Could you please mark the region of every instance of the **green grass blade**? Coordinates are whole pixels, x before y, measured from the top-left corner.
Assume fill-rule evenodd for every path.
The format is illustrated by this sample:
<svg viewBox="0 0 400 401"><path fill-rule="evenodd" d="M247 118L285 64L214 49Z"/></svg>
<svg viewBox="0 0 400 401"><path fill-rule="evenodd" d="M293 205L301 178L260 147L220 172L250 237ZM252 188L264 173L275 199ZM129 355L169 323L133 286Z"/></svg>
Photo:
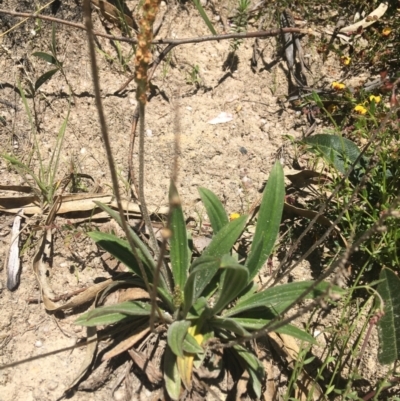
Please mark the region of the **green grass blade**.
<svg viewBox="0 0 400 401"><path fill-rule="evenodd" d="M52 191L56 188L54 186L55 176L58 170L59 162L66 129L68 122L70 111L71 100L70 98L68 105L67 115L64 120L62 124L58 134L56 143L55 148L52 154L48 169L49 173L49 178L47 183L49 187ZM53 197L53 192L50 196ZM53 166L53 161L54 161L54 165ZM55 156L55 161L54 160Z"/></svg>
<svg viewBox="0 0 400 401"><path fill-rule="evenodd" d="M200 15L209 29L210 31L213 35L217 35L217 33L214 28L199 0L193 0L194 3Z"/></svg>
<svg viewBox="0 0 400 401"><path fill-rule="evenodd" d="M379 327L380 351L378 355L379 362L383 364L390 364L400 359L400 279L390 268L383 268L380 274L380 279L385 280L378 285L377 290L383 299L384 307L384 313L379 322Z"/></svg>
<svg viewBox="0 0 400 401"><path fill-rule="evenodd" d="M283 210L285 189L284 188L284 176L282 167L280 163L276 162L272 169L265 189L263 195L252 245L246 265L249 271L249 282L253 279L267 260L273 248L278 235Z"/></svg>
<svg viewBox="0 0 400 401"><path fill-rule="evenodd" d="M229 223L229 219L227 214L221 202L215 194L211 191L205 188L199 187L198 191L201 197L203 203L206 209L214 234L217 234L223 227Z"/></svg>
<svg viewBox="0 0 400 401"><path fill-rule="evenodd" d="M171 224L172 236L170 240L170 254L173 278L175 286L175 290L183 291L187 279L190 260L190 252L188 244L187 232L186 225L181 204L177 190L173 182L171 181L170 189L169 193L170 207L173 208L171 215Z"/></svg>

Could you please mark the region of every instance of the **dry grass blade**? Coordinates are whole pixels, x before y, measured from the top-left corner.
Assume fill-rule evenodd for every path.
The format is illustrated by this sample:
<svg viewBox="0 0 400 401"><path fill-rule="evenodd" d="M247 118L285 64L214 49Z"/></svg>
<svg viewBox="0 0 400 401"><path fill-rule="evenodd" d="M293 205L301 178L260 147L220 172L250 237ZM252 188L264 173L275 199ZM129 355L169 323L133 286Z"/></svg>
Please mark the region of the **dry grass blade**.
<svg viewBox="0 0 400 401"><path fill-rule="evenodd" d="M96 352L97 346L97 331L96 327L87 327L87 338L89 342L87 345L85 357L80 368L78 373L75 378L70 384L68 388L65 392L65 394L67 393L79 383L86 374L88 370L91 366Z"/></svg>
<svg viewBox="0 0 400 401"><path fill-rule="evenodd" d="M157 367L142 353L134 349L130 349L128 352L132 359L135 363L146 375L149 380L152 384L157 385L161 383L162 379L162 375Z"/></svg>
<svg viewBox="0 0 400 401"><path fill-rule="evenodd" d="M126 339L120 342L110 351L104 354L101 361L106 361L128 350L133 347L136 343L145 337L150 332L150 328L148 322L147 322L142 325L138 327L133 335Z"/></svg>

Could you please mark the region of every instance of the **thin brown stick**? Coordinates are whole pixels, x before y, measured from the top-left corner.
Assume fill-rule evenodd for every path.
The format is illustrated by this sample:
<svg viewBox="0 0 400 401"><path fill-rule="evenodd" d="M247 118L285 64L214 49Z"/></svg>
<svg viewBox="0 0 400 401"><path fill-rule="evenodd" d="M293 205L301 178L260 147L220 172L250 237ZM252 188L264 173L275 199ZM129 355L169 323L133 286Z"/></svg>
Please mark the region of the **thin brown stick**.
<svg viewBox="0 0 400 401"><path fill-rule="evenodd" d="M90 55L93 80L96 103L97 110L99 115L100 125L105 147L111 175L115 195L122 226L134 255L137 261L142 274L142 278L145 283L147 291L151 294L151 289L144 268L132 239L130 235L128 226L126 222L119 189L119 184L109 138L101 97L99 78L95 51L94 42L94 36L92 31L93 27L91 17L90 0L84 0L84 10L86 30L88 34L89 53Z"/></svg>
<svg viewBox="0 0 400 401"><path fill-rule="evenodd" d="M150 43L155 44L172 44L176 45L196 43L211 41L216 41L232 39L260 38L280 35L282 33L296 33L311 34L316 33L310 29L294 28L275 28L269 30L244 33L234 33L218 35L211 35L199 37L176 39L169 38L154 40ZM33 13L23 13L0 9L0 14L5 14L18 17L31 18L36 18L66 25L83 30L88 30L84 25L71 22L56 18ZM93 35L119 41L136 44L139 43L137 39L116 36L102 33L97 31L93 31Z"/></svg>

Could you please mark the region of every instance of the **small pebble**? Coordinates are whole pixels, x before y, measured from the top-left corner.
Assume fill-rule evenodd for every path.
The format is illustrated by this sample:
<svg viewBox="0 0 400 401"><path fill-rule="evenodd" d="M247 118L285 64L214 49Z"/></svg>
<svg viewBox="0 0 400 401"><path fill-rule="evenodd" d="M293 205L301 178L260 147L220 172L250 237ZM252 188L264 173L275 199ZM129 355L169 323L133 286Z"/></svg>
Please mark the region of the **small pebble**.
<svg viewBox="0 0 400 401"><path fill-rule="evenodd" d="M53 391L57 389L59 385L58 382L54 381L50 381L48 382L47 382L46 386L48 390Z"/></svg>
<svg viewBox="0 0 400 401"><path fill-rule="evenodd" d="M43 342L41 340L37 340L35 343L35 347L39 348L43 346Z"/></svg>
<svg viewBox="0 0 400 401"><path fill-rule="evenodd" d="M242 155L246 155L248 152L246 148L244 147L240 147L239 150Z"/></svg>

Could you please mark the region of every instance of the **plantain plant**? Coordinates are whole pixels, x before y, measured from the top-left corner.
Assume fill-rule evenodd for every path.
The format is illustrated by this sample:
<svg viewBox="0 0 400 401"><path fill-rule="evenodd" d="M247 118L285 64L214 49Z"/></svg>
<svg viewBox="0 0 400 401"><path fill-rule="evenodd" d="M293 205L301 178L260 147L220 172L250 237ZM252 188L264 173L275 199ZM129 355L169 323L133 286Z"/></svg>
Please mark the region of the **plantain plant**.
<svg viewBox="0 0 400 401"><path fill-rule="evenodd" d="M227 350L249 374L252 391L259 399L265 378L263 365L253 352L248 342L240 346L236 340L252 339L252 332L262 329L302 295L314 283L309 281L279 285L259 291L254 280L271 254L278 235L284 203L284 177L281 165L277 162L273 167L265 189L260 207L254 236L248 254L239 256L234 249L234 245L245 229L248 219L245 215L230 221L222 204L215 194L202 187L199 191L213 229L213 239L200 256L194 257L190 249L184 216L175 185L171 183L169 196L171 208L169 223L169 255L161 261L167 267L166 272L161 269L159 278L157 264L146 246L131 229L130 236L137 248L133 254L127 241L108 233L90 232L89 236L101 247L127 266L135 277L135 285L156 292L157 296L155 324L167 326L167 343L163 360L164 385L171 399L178 400L183 388L191 389L193 371L205 365L207 351L213 353L210 340L221 345L228 343L232 344ZM132 330L145 319L151 324L152 306L150 293L148 298L99 307L80 316L75 323L84 326L96 326L131 322ZM308 342L315 342L314 338L306 332L288 323L276 330ZM307 297L314 298L325 295L330 287L329 283L323 282L313 286ZM119 214L99 203L100 207L121 224Z"/></svg>

